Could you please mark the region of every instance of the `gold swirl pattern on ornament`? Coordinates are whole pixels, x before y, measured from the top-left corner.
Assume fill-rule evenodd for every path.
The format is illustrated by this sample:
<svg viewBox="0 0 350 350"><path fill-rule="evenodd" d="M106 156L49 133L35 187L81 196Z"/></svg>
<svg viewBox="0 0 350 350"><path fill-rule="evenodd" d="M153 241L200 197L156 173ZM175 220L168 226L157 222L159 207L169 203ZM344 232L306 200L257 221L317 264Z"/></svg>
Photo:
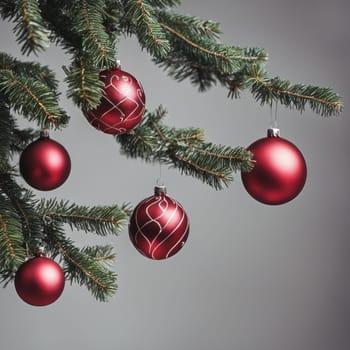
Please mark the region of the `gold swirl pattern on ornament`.
<svg viewBox="0 0 350 350"><path fill-rule="evenodd" d="M98 118L93 117L91 121L92 123L96 118L98 122L97 124L102 123L110 129L115 130L117 134L124 133L128 130L124 127L118 127L118 125L123 123L126 121L131 121L137 119L144 114L145 104L142 99L142 97L144 94L143 89L141 84L139 84L140 88L137 89L136 93L139 98L136 100L129 96L126 96L130 90L121 91L114 83L115 80L119 81L121 79L127 83L132 83L131 79L127 76L123 75L120 77L117 75L112 75L110 78L109 84L104 86L106 91L110 88L116 90L119 94L125 96L116 103L109 98L106 93L102 98L112 106L106 111ZM117 110L122 117L120 121L113 125L104 124L103 119L104 117L116 110ZM128 102L126 101L131 101L135 106L132 111L130 111L128 115L125 114L123 108L121 107L123 103ZM134 113L140 108L141 108L138 114Z"/></svg>
<svg viewBox="0 0 350 350"><path fill-rule="evenodd" d="M146 207L145 212L149 220L142 224L138 222L139 213L139 209L143 206L139 206L136 210L135 217L135 222L137 229L135 236L135 242L137 243L139 234L145 239L148 244L149 248L148 253L153 259L157 259L155 255L156 250L165 242L173 236L184 221L186 217L183 209L182 212L182 216L178 223L166 237L160 242L155 246L153 246L163 231L176 215L179 210L183 208L179 203L172 199L168 197L160 197L154 202L153 197L148 200L152 202ZM149 224L153 223L157 225L159 229L152 241L147 237L147 232L143 231ZM181 242L188 232L189 226L188 221L186 228L181 236L173 246L169 250L164 258L168 258L170 254L180 242ZM169 207L169 203L168 200L170 200L175 207L172 211L171 216L170 214L166 222L163 226L159 221L164 215L167 211ZM151 208L156 205L161 211L160 215L153 218L150 213ZM142 250L138 249L142 254L143 254Z"/></svg>

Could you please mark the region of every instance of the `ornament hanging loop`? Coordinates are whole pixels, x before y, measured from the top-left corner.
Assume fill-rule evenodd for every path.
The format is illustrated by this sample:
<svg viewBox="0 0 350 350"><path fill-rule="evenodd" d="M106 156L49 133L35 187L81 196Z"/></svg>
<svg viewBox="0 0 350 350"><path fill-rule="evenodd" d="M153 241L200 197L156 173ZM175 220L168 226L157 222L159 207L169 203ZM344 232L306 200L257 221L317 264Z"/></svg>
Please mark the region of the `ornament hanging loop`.
<svg viewBox="0 0 350 350"><path fill-rule="evenodd" d="M49 129L47 128L42 128L40 132L40 138L49 138Z"/></svg>
<svg viewBox="0 0 350 350"><path fill-rule="evenodd" d="M121 69L121 60L116 60L116 62L114 68L115 69Z"/></svg>
<svg viewBox="0 0 350 350"><path fill-rule="evenodd" d="M278 105L278 101L276 99L275 104L275 110L273 114L273 102L271 102L270 107L270 126L268 130L267 135L269 137L279 137L280 135L280 131L277 120Z"/></svg>

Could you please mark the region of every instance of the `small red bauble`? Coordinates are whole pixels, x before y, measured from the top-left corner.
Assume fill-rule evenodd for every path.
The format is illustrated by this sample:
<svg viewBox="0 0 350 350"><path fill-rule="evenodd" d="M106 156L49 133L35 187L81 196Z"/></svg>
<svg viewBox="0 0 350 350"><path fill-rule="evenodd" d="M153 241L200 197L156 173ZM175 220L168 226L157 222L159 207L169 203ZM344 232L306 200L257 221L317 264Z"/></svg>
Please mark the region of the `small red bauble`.
<svg viewBox="0 0 350 350"><path fill-rule="evenodd" d="M71 163L69 155L65 148L59 143L49 138L47 132L42 132L40 138L28 145L22 153L20 157L19 165L21 174L27 183L31 186L42 191L52 190L63 184L69 176L71 167Z"/></svg>
<svg viewBox="0 0 350 350"><path fill-rule="evenodd" d="M127 132L139 124L144 113L145 109L145 95L141 84L131 74L120 69L121 68L100 72L100 78L104 84L104 93L100 105L95 109L84 113L88 121L97 129L105 133L117 135Z"/></svg>
<svg viewBox="0 0 350 350"><path fill-rule="evenodd" d="M166 195L166 191L164 186L155 187L155 195L145 199L138 204L134 210L131 217L129 227L129 235L133 244L139 252L150 259L159 260L168 258L177 253L182 248L186 241L189 233L189 221L186 213L181 205L174 199Z"/></svg>
<svg viewBox="0 0 350 350"><path fill-rule="evenodd" d="M252 152L255 163L252 172L242 172L242 179L244 186L249 194L258 201L267 204L274 205L283 204L292 200L300 193L304 186L307 174L307 169L304 157L297 147L290 142L280 137L278 129L269 129L267 137L258 140L249 146L248 150Z"/></svg>
<svg viewBox="0 0 350 350"><path fill-rule="evenodd" d="M16 273L15 280L15 286L17 293L23 301L34 306L45 306L50 304L57 300L63 291L65 283L64 273L60 266L53 260L42 256L38 256L29 260L22 264Z"/></svg>

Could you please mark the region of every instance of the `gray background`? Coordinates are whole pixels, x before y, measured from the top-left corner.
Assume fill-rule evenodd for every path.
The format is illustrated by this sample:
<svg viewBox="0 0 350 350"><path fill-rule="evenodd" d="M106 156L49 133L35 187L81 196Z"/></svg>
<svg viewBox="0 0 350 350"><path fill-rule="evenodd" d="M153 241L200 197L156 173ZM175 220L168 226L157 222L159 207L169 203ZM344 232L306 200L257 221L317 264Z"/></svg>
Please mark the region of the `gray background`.
<svg viewBox="0 0 350 350"><path fill-rule="evenodd" d="M265 206L254 201L244 190L238 174L235 182L226 190L218 192L189 177L183 177L173 170L164 171L169 193L180 201L186 209L191 220L191 232L187 243L181 252L167 261L151 261L140 255L131 244L125 229L117 239L109 238L105 242L115 244L117 252L116 270L119 276L119 291L109 303L97 303L84 288L67 285L63 294L57 302L47 308L35 308L25 304L18 297L12 285L0 290L0 335L1 349L11 350L24 349L125 349L278 350L346 350L350 348L349 281L349 193L348 133L350 124L347 107L341 116L325 120L307 110L304 114L279 107L279 124L283 136L296 144L304 154L308 165L308 180L302 193L291 203L276 207ZM222 41L229 44L264 47L270 54L269 69L272 75L279 75L294 81L334 87L344 98L345 105L349 105L349 5L347 0L229 0L203 1L186 0L179 11L219 21L222 25ZM218 143L245 146L265 135L270 119L270 108L258 106L246 91L241 99L232 101L226 98L226 91L219 87L201 95L187 82L180 84L173 81L150 62L147 53L141 52L135 40L122 38L119 54L123 67L142 81L147 97L147 107L152 110L162 102L170 112L166 123L179 127L196 126L204 128L208 140ZM72 158L72 173L65 185L44 196L70 199L82 204L136 203L152 193L159 169L137 160L127 160L119 154L118 146L111 137L98 132L87 123L79 110L65 99L66 85L62 83L62 105L71 116L71 124L62 132L55 132L50 135L66 146ZM57 71L59 80L64 78L60 66L69 62L58 48L52 48L39 59ZM1 50L20 56L8 24L1 22ZM100 238L66 230L81 244L101 242Z"/></svg>

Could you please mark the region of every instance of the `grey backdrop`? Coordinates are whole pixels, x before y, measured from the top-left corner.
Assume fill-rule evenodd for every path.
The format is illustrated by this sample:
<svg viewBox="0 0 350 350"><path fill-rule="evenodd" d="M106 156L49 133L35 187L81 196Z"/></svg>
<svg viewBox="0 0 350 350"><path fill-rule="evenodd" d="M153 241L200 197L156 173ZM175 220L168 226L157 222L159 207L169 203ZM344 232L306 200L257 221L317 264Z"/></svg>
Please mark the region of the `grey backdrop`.
<svg viewBox="0 0 350 350"><path fill-rule="evenodd" d="M61 299L47 308L35 308L25 304L18 298L12 285L0 290L0 347L7 350L112 349L174 350L178 349L225 350L346 350L350 348L349 283L349 143L348 136L350 121L347 107L341 116L325 120L307 110L302 116L297 112L279 107L279 122L282 134L302 150L308 165L308 180L302 193L292 203L276 207L265 206L254 201L243 189L239 175L227 190L218 192L189 177L183 177L173 170L164 171L169 193L184 205L191 220L191 232L187 243L181 252L167 261L151 261L140 255L131 244L125 229L117 239L110 238L104 241L115 245L117 252L116 270L119 276L119 291L109 303L97 303L84 288L67 285ZM222 25L222 42L244 46L261 46L270 53L269 72L293 81L332 86L344 97L345 105L349 106L349 4L347 0L226 0L206 1L184 0L180 11L219 21ZM204 128L208 140L219 143L244 146L265 135L270 116L269 108L258 106L247 92L238 100L230 101L221 87L201 95L187 82L180 84L173 81L151 63L148 54L141 51L134 39L122 39L118 56L124 68L142 81L147 97L147 108L152 109L162 103L169 111L167 123L178 127L197 126ZM136 203L152 193L159 168L122 157L112 137L98 132L87 123L79 110L65 99L66 85L62 82L62 104L71 116L71 124L62 132L51 133L52 137L64 144L72 157L72 173L66 185L44 196L70 199L82 204ZM57 71L58 77L63 80L61 66L69 62L58 48L52 48L39 59ZM1 23L1 50L19 56L19 51L8 23ZM82 244L102 241L82 233L69 233Z"/></svg>

